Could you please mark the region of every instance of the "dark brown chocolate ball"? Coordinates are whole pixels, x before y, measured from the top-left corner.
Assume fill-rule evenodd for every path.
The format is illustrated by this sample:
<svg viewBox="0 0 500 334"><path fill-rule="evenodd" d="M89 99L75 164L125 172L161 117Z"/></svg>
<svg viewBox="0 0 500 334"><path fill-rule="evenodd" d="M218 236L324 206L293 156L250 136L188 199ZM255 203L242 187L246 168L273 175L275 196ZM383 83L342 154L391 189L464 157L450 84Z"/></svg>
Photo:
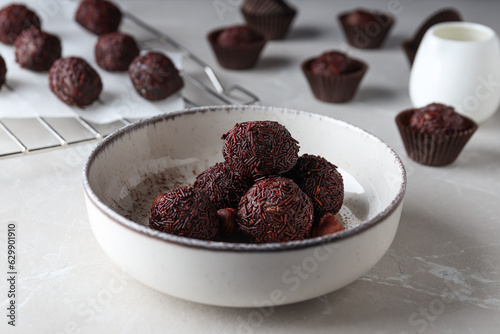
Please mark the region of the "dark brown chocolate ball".
<svg viewBox="0 0 500 334"><path fill-rule="evenodd" d="M91 104L98 98L102 88L102 82L97 72L83 59L75 57L61 58L55 61L49 72L49 86L52 92L60 99L64 102L69 105L81 107L87 106Z"/></svg>
<svg viewBox="0 0 500 334"><path fill-rule="evenodd" d="M116 5L109 1L103 0L83 0L80 4L75 15L75 20L83 27L89 31L97 35L100 35L112 32L117 31L122 18L122 14L120 10Z"/></svg>
<svg viewBox="0 0 500 334"><path fill-rule="evenodd" d="M338 172L337 167L329 162L325 159L319 156L304 154L297 161L294 167L286 176L291 178L300 188L304 192L311 198L314 208L315 221L318 222L325 213L329 213L335 215L340 209L342 205L344 196L344 188L342 175Z"/></svg>
<svg viewBox="0 0 500 334"><path fill-rule="evenodd" d="M299 148L298 143L284 126L275 121L252 121L237 124L227 133L221 137L224 141L222 153L229 168L243 177L255 179L265 176L278 175L286 172L294 166L297 160Z"/></svg>
<svg viewBox="0 0 500 334"><path fill-rule="evenodd" d="M237 208L241 197L243 196L250 186L246 181L227 167L226 163L217 163L196 177L194 186L204 191L209 194L211 200L216 206L217 210L227 208Z"/></svg>
<svg viewBox="0 0 500 334"><path fill-rule="evenodd" d="M95 55L97 64L106 71L127 71L132 61L139 55L140 51L133 37L124 33L116 32L101 35L98 40L95 47Z"/></svg>
<svg viewBox="0 0 500 334"><path fill-rule="evenodd" d="M251 44L263 40L264 38L263 36L251 28L247 26L234 26L225 29L221 31L217 38L217 43L221 46L225 46L229 47L234 46L241 46Z"/></svg>
<svg viewBox="0 0 500 334"><path fill-rule="evenodd" d="M346 17L345 20L346 23L352 26L360 27L364 27L366 25L371 22L376 22L376 16L372 13L362 9L358 9L349 13Z"/></svg>
<svg viewBox="0 0 500 334"><path fill-rule="evenodd" d="M313 61L310 65L310 71L316 74L327 75L335 75L347 73L352 70L352 62L350 58L345 54L341 52L334 51L330 51L324 53Z"/></svg>
<svg viewBox="0 0 500 334"><path fill-rule="evenodd" d="M149 222L149 226L154 229L171 234L198 239L209 240L213 240L218 232L219 224L218 215L214 205L210 200L208 195L202 191L193 187L180 187L163 194L158 195L153 202Z"/></svg>
<svg viewBox="0 0 500 334"><path fill-rule="evenodd" d="M422 108L414 110L410 120L410 128L411 128L421 133L432 134L453 134L459 132L463 127L463 118L460 114L456 113L453 107L448 106L438 103L432 103Z"/></svg>
<svg viewBox="0 0 500 334"><path fill-rule="evenodd" d="M60 39L56 36L42 31L38 28L33 26L22 32L15 42L15 53L16 61L21 67L35 71L48 71L54 62L61 57L61 44Z"/></svg>
<svg viewBox="0 0 500 334"><path fill-rule="evenodd" d="M0 41L6 44L13 44L19 35L25 30L33 26L40 28L41 24L40 20L36 13L29 9L25 6L20 4L12 4L0 9Z"/></svg>
<svg viewBox="0 0 500 334"><path fill-rule="evenodd" d="M6 66L4 59L0 56L0 89L5 84L6 78L7 69Z"/></svg>
<svg viewBox="0 0 500 334"><path fill-rule="evenodd" d="M164 99L178 91L184 86L183 80L180 76L178 71L170 59L162 53L156 52L150 52L134 59L129 68L129 74L135 88L140 95L146 99L152 101Z"/></svg>
<svg viewBox="0 0 500 334"><path fill-rule="evenodd" d="M282 177L272 177L259 180L252 186L242 198L238 207L238 221L240 229L254 238L256 242L262 243L277 242L285 242L295 240L302 240L310 235L311 228L313 223L313 207L310 199L292 180Z"/></svg>

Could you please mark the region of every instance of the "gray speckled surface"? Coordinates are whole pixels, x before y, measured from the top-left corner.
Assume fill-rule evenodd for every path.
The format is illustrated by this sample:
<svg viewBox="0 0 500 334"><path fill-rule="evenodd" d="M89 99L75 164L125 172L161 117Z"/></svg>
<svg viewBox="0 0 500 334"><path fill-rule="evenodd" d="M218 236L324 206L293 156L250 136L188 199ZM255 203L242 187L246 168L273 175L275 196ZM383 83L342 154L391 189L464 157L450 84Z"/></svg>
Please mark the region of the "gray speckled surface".
<svg viewBox="0 0 500 334"><path fill-rule="evenodd" d="M454 164L443 168L425 167L409 162L393 120L397 112L410 106L408 91L409 66L400 45L428 15L438 9L452 5L460 10L466 20L486 24L500 32L498 17L500 3L495 1L413 1L407 0L375 1L293 1L300 10L292 31L286 40L273 42L267 46L257 67L250 71L239 72L223 70L216 63L205 39L204 33L216 27L241 21L233 0L208 1L123 1L121 5L147 20L179 41L214 67L225 83L239 83L259 95L264 104L292 107L335 117L362 127L382 138L402 156L408 168L408 187L400 226L392 246L377 266L359 280L336 292L307 302L271 309L236 309L212 307L185 302L159 293L125 276L101 251L90 230L85 210L81 176L82 167L92 145L88 145L29 156L0 160L0 248L2 273L7 272L5 255L6 227L11 220L17 223L18 237L18 327L7 326L5 315L0 322L0 332L5 333L258 333L497 333L500 327L500 195L500 112L482 125ZM397 22L383 49L374 51L351 50L353 55L368 62L370 68L353 102L343 105L324 104L314 99L299 68L301 61L328 49L347 47L335 18L343 10L365 5L384 10L390 5L398 2L401 10L396 16ZM5 278L0 285L0 304L4 310L7 306ZM223 13L216 11L216 4L225 4ZM53 1L57 6L64 6L65 1Z"/></svg>

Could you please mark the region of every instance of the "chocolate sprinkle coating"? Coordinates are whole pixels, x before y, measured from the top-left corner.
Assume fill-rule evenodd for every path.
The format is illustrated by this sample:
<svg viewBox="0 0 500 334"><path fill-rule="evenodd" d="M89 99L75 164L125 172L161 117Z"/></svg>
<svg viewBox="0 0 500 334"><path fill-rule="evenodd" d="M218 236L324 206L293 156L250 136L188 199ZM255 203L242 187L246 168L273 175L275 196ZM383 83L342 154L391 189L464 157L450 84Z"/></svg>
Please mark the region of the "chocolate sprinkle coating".
<svg viewBox="0 0 500 334"><path fill-rule="evenodd" d="M315 222L319 222L322 216L327 212L334 215L339 211L342 205L344 194L344 188L342 175L337 171L337 167L329 162L325 159L319 156L304 154L298 160L295 166L286 176L294 180L301 190L311 198L314 208Z"/></svg>
<svg viewBox="0 0 500 334"><path fill-rule="evenodd" d="M313 221L313 207L310 199L292 180L282 177L271 177L262 179L256 182L241 199L238 208L238 221L240 229L244 232L254 237L256 242L262 243L273 242L285 242L295 240L302 240L309 236Z"/></svg>
<svg viewBox="0 0 500 334"><path fill-rule="evenodd" d="M61 43L59 38L55 35L44 32L33 26L28 29L24 30L14 43L16 61L21 67L35 71L48 71L54 62L61 57Z"/></svg>
<svg viewBox="0 0 500 334"><path fill-rule="evenodd" d="M55 61L49 72L49 86L52 92L60 99L68 105L83 107L92 104L98 98L102 88L102 82L97 72L83 59L75 57L70 57L66 58L61 58Z"/></svg>
<svg viewBox="0 0 500 334"><path fill-rule="evenodd" d="M217 163L198 175L194 184L194 187L198 188L209 194L211 200L215 205L217 210L228 208L237 208L241 197L243 196L250 186L246 181L227 167L226 163Z"/></svg>
<svg viewBox="0 0 500 334"><path fill-rule="evenodd" d="M95 47L95 55L97 64L106 71L127 71L131 62L141 53L133 37L124 33L116 32L112 32L100 36Z"/></svg>
<svg viewBox="0 0 500 334"><path fill-rule="evenodd" d="M3 59L0 54L0 89L5 84L6 78L7 69L6 66L4 59Z"/></svg>
<svg viewBox="0 0 500 334"><path fill-rule="evenodd" d="M80 25L89 31L97 35L100 35L112 32L117 31L122 18L122 14L120 10L116 5L109 1L103 0L83 0L80 4L76 12L75 19Z"/></svg>
<svg viewBox="0 0 500 334"><path fill-rule="evenodd" d="M224 142L222 152L225 160L230 168L236 173L245 178L249 178L256 179L260 177L276 175L284 173L291 169L297 161L299 148L298 141L294 139L286 128L277 122L271 121L250 121L236 124L230 131L222 136Z"/></svg>
<svg viewBox="0 0 500 334"><path fill-rule="evenodd" d="M41 25L40 20L36 13L25 6L20 4L12 4L0 9L0 41L6 44L13 44L17 38L24 30L34 26L40 29Z"/></svg>
<svg viewBox="0 0 500 334"><path fill-rule="evenodd" d="M462 130L464 121L462 116L460 114L456 113L453 107L448 106L438 103L433 103L419 109L415 109L410 120L410 128L421 133L430 134L453 134Z"/></svg>
<svg viewBox="0 0 500 334"><path fill-rule="evenodd" d="M178 91L184 86L183 80L180 76L178 71L170 59L162 53L156 52L150 52L134 59L129 68L129 74L136 91L144 98L152 101L164 99Z"/></svg>
<svg viewBox="0 0 500 334"><path fill-rule="evenodd" d="M206 193L194 187L180 187L163 194L158 195L153 202L149 222L149 226L154 229L171 234L192 238L206 240L213 240L218 232L219 223L217 211Z"/></svg>

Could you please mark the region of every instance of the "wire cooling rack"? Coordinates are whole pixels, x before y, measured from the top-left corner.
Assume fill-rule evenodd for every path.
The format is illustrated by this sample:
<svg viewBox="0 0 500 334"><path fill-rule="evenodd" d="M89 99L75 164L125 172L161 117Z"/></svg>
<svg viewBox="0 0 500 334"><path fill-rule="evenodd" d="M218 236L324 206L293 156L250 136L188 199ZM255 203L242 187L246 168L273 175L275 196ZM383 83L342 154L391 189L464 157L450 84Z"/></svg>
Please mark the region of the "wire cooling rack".
<svg viewBox="0 0 500 334"><path fill-rule="evenodd" d="M39 116L28 118L0 118L0 158L19 156L56 149L93 141L98 141L114 131L139 119L122 118L112 123L102 124L93 123L75 114L75 117L43 117ZM153 49L160 46L182 53L183 63L181 74L185 82L185 88L181 91L186 107L205 105L236 104L255 104L260 100L256 95L239 85L224 86L210 66L179 43L129 12L122 12L125 20L145 30L151 37L137 41L142 49L146 50ZM12 89L7 84L6 89ZM100 100L96 103L105 103Z"/></svg>

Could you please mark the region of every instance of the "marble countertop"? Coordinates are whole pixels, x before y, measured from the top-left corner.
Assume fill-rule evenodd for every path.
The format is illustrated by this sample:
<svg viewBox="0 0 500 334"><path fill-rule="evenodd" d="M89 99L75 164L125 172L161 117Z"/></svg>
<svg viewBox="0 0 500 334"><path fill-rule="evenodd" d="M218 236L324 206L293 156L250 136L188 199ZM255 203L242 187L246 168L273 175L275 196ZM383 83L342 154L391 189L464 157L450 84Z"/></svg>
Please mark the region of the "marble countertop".
<svg viewBox="0 0 500 334"><path fill-rule="evenodd" d="M224 308L201 305L177 299L157 292L127 276L104 255L93 236L87 218L82 185L82 167L94 143L31 155L0 160L0 246L2 275L7 276L7 246L9 223L16 226L17 278L16 297L17 315L15 328L7 324L8 286L3 276L0 283L1 333L324 333L498 333L500 324L500 112L481 125L456 162L446 167L436 168L419 165L408 159L394 121L398 112L411 106L408 94L409 65L400 45L428 15L441 8L454 5L467 21L483 23L500 32L500 1L413 1L409 0L365 1L293 1L300 12L287 39L270 43L265 49L256 68L246 71L227 71L218 66L205 39L205 33L214 28L242 21L238 8L240 1L228 0L204 1L122 1L120 5L146 20L184 45L211 65L224 83L238 83L257 94L263 104L297 108L342 119L374 133L396 150L404 160L408 173L408 187L399 229L389 251L371 271L345 288L312 300L269 310ZM314 99L300 68L301 61L329 49L349 50L353 56L366 60L370 68L355 98L351 103L339 105L322 103ZM336 13L359 6L382 9L397 8L396 23L383 49L372 51L348 49L336 19ZM32 7L46 6L56 14L66 0L33 2Z"/></svg>

